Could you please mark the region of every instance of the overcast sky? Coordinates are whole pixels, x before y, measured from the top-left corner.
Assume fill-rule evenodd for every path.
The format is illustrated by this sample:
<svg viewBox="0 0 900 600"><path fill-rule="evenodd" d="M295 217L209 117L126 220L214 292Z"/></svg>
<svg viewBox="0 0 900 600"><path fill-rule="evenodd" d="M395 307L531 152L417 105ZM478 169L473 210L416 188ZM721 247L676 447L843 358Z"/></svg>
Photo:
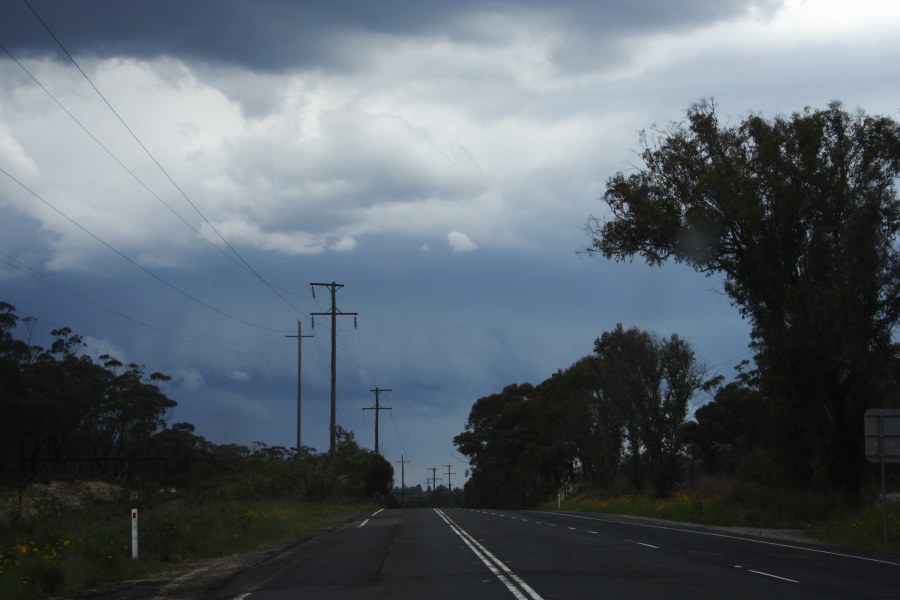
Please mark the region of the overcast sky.
<svg viewBox="0 0 900 600"><path fill-rule="evenodd" d="M309 315L331 309L326 288L311 295L309 282L339 282L338 310L360 314L338 318L338 422L373 448L373 387L392 389L382 395L381 444L388 461L408 457L407 484L425 483L426 468L450 464L460 483L466 467L451 446L474 401L511 383L538 383L592 351L594 338L619 323L688 339L711 370L731 378L735 364L748 356L748 327L721 292L721 282L675 265L618 264L576 254L590 242L583 229L589 215L602 215L605 179L637 165L638 131L681 119L690 103L712 96L726 124L754 112L769 117L842 100L848 108L900 118L900 4L892 0L699 0L291 2L286 0L29 1L41 21L23 0L0 0L0 42L13 57L0 50L0 263L0 299L37 318L35 341L46 345L50 329L66 325L85 337L91 355L109 354L173 376L167 392L179 404L172 421L188 421L215 443L295 445L296 370L296 322L316 338L303 340L304 444L328 450L330 319ZM40 20L77 62L72 62Z"/></svg>

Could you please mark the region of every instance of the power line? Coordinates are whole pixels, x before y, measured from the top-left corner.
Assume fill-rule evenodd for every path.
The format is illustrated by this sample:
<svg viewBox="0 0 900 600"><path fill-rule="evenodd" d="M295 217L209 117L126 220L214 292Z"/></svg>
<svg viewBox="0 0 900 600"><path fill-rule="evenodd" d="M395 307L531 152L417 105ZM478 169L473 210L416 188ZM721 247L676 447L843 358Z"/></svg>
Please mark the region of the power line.
<svg viewBox="0 0 900 600"><path fill-rule="evenodd" d="M213 225L155 157L114 108L71 54L53 32L48 25L27 0L23 0L28 7L47 32L70 60L110 110L139 146L170 182L173 186L209 227L247 268L256 277L286 304L302 315L306 314L288 300L270 283L256 271Z"/></svg>
<svg viewBox="0 0 900 600"><path fill-rule="evenodd" d="M213 350L238 354L248 354L248 352L238 351L211 346L202 342L206 341L226 343L248 341L246 340L213 340L200 338L183 334L148 323L104 304L69 287L32 268L0 250L0 260L9 266L41 282L83 302L127 320L170 337L177 340Z"/></svg>
<svg viewBox="0 0 900 600"><path fill-rule="evenodd" d="M203 232L193 226L169 204L158 195L130 169L71 112L5 47L0 43L0 48L31 78L33 82L45 92L57 105L63 111L111 158L143 188L166 208L188 228L229 260L242 269L247 270L246 266L242 265L235 257L229 254L206 237Z"/></svg>
<svg viewBox="0 0 900 600"><path fill-rule="evenodd" d="M134 266L138 268L168 287L198 304L224 317L251 327L278 333L284 333L283 331L253 323L227 313L209 304L187 292L138 263L86 228L45 199L36 192L1 167L0 171L11 180L37 199L110 250Z"/></svg>
<svg viewBox="0 0 900 600"><path fill-rule="evenodd" d="M401 449L404 455L409 455L405 448L401 434L398 426L394 417L392 410L389 414L396 434L401 447ZM417 476L413 467L412 466L414 476L418 477Z"/></svg>

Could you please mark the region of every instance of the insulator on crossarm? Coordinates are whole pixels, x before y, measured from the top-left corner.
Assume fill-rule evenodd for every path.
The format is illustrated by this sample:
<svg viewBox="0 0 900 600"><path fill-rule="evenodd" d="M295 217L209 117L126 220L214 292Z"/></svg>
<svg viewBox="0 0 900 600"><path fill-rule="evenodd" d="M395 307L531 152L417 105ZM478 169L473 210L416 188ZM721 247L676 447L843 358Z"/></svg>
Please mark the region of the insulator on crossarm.
<svg viewBox="0 0 900 600"><path fill-rule="evenodd" d="M311 286L312 297L315 301L316 297L315 292L315 287L313 286Z"/></svg>
<svg viewBox="0 0 900 600"><path fill-rule="evenodd" d="M357 317L355 315L354 318L354 329L358 329Z"/></svg>
<svg viewBox="0 0 900 600"><path fill-rule="evenodd" d="M315 327L315 321L314 317L315 316L311 317L311 329L314 329Z"/></svg>

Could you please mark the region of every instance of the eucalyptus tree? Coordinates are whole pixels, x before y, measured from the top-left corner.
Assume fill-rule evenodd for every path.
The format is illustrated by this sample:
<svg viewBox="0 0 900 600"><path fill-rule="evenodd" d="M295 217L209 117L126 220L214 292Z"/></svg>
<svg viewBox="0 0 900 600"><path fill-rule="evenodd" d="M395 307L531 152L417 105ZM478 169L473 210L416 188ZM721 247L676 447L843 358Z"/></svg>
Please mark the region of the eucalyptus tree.
<svg viewBox="0 0 900 600"><path fill-rule="evenodd" d="M609 209L605 216L589 218L587 227L593 239L587 251L620 261L639 256L651 265L660 265L671 259L723 280L724 290L751 324L764 390L776 398L772 411L783 427L778 438L785 481L809 484L824 473L834 487L854 494L860 488L862 468L862 412L885 394L876 385L890 356L891 334L900 317L900 260L897 253L900 207L895 185L900 169L900 127L892 118L846 112L838 101L821 110L808 109L769 120L753 113L733 125L721 123L712 102L702 101L687 110L687 121L641 136L643 166L630 173L618 172L607 181L604 199Z"/></svg>
<svg viewBox="0 0 900 600"><path fill-rule="evenodd" d="M645 474L656 495L665 496L672 492L680 477L678 463L684 444L681 431L688 414L689 404L697 391L713 384L716 380L704 381L704 366L698 361L690 344L676 334L664 339L634 327L625 330L620 323L614 330L605 332L595 341L595 351L601 362L602 370L601 380L605 395L617 408L627 446L627 474L635 488L642 490L645 484Z"/></svg>

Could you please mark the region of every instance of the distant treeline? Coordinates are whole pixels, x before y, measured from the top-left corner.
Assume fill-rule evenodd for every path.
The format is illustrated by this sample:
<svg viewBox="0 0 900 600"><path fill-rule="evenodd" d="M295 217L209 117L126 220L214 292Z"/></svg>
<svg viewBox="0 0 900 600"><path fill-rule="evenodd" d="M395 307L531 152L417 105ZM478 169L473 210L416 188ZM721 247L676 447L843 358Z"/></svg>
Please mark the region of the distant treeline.
<svg viewBox="0 0 900 600"><path fill-rule="evenodd" d="M334 457L306 448L287 448L258 442L249 447L233 444L217 445L197 434L192 423L167 423L177 403L164 394L170 377L157 371L148 375L140 364L124 364L106 354L95 360L84 352L83 338L66 328L51 331L54 340L48 349L16 337L22 330L30 336L35 320L18 316L13 305L0 301L0 490L21 490L33 483L55 481L100 480L118 483L132 492L157 493L163 490L176 490L209 499L271 496L290 493L304 499L386 499L390 496L394 469L385 459L358 446L351 432L339 429Z"/></svg>

